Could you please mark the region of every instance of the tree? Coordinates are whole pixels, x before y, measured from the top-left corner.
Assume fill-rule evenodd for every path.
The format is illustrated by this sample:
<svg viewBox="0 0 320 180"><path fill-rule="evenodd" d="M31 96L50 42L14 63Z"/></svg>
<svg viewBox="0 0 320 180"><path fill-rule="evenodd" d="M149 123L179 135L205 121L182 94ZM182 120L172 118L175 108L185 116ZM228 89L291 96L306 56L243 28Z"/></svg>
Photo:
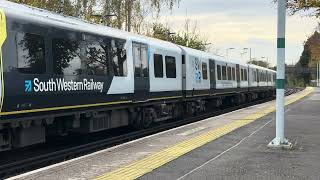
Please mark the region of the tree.
<svg viewBox="0 0 320 180"><path fill-rule="evenodd" d="M154 23L152 26L152 30L151 32L147 32L146 35L155 38L160 39L165 41L169 41L179 45L188 47L199 50L206 51L208 50L206 46L208 43L207 44L207 39L202 37L201 36L197 31L197 26L195 25L192 29L192 30L189 29L190 23L191 22L187 20L186 22L185 29L174 34L170 34L171 30L167 27L164 25L160 23Z"/></svg>
<svg viewBox="0 0 320 180"><path fill-rule="evenodd" d="M60 0L8 0L10 1L23 4L39 8L44 9L69 16L75 16L90 22L107 24L107 25L128 31L132 31L132 29L136 32L140 32L142 23L144 21L145 17L151 14L158 16L161 10L165 8L169 8L171 10L175 5L179 4L180 0L64 0L63 7ZM110 14L111 15L115 15L115 18L111 18Z"/></svg>
<svg viewBox="0 0 320 180"><path fill-rule="evenodd" d="M158 16L161 10L165 8L169 8L170 10L177 4L179 4L180 0L105 0L104 3L102 16L105 16L109 14L117 15L115 19L116 20L106 19L110 25L119 29L123 29L127 31L132 31L132 27L135 32L140 32L142 23L144 21L145 17L151 14Z"/></svg>
<svg viewBox="0 0 320 180"><path fill-rule="evenodd" d="M310 12L310 15L318 17L320 16L320 1L318 0L287 0L287 8L289 9L291 14L294 14L300 11L304 11L313 10L313 12ZM275 3L278 0L274 0Z"/></svg>
<svg viewBox="0 0 320 180"><path fill-rule="evenodd" d="M311 59L311 54L309 50L308 49L304 49L304 52L303 50L302 54L298 63L302 66L300 67L308 67L308 65Z"/></svg>
<svg viewBox="0 0 320 180"><path fill-rule="evenodd" d="M263 67L269 68L270 64L268 62L260 60L254 59L251 60L246 63L251 64L252 64Z"/></svg>
<svg viewBox="0 0 320 180"><path fill-rule="evenodd" d="M58 13L62 12L65 15L72 16L75 14L75 10L72 0L64 0L64 6L61 6L61 0L8 0L17 3L28 5L30 6L39 8Z"/></svg>

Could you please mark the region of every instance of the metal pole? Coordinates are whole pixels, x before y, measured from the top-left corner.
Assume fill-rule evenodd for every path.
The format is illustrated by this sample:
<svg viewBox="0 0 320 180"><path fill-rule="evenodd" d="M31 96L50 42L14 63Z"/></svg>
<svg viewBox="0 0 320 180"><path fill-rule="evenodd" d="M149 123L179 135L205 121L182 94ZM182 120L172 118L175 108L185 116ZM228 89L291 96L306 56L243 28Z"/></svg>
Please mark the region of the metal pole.
<svg viewBox="0 0 320 180"><path fill-rule="evenodd" d="M318 67L317 71L318 75L317 80L317 87L319 87L320 85L320 64L318 61Z"/></svg>
<svg viewBox="0 0 320 180"><path fill-rule="evenodd" d="M320 83L320 64L318 61L317 63L317 68L318 66L317 73L318 76L317 77L317 87L319 87Z"/></svg>
<svg viewBox="0 0 320 180"><path fill-rule="evenodd" d="M226 58L228 61L228 53L229 49L227 49L226 52Z"/></svg>
<svg viewBox="0 0 320 180"><path fill-rule="evenodd" d="M316 75L316 87L320 86L319 85L319 62L317 62Z"/></svg>
<svg viewBox="0 0 320 180"><path fill-rule="evenodd" d="M286 16L286 0L278 0L278 16L277 47L277 80L276 101L276 136L269 144L269 146L276 147L282 147L287 146L291 147L291 142L290 144L286 138L285 140L284 133L284 97L285 75L285 38Z"/></svg>
<svg viewBox="0 0 320 180"><path fill-rule="evenodd" d="M317 65L316 72L317 70L316 75L316 87L320 86L319 85L319 73L318 75L319 71L318 69L319 67L318 68L319 63L317 61Z"/></svg>

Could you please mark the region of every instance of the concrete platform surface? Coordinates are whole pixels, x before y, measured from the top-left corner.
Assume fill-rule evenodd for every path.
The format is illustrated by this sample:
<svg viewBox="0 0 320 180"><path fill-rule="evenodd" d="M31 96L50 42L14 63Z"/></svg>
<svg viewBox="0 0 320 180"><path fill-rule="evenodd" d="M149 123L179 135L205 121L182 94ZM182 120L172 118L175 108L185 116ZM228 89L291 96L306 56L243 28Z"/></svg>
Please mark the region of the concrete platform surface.
<svg viewBox="0 0 320 180"><path fill-rule="evenodd" d="M267 149L266 146L274 136L274 127L272 127L272 114L275 110L275 101L265 103L246 108L187 125L140 139L107 149L95 153L40 169L11 178L9 179L40 179L51 180L64 179L69 180L96 179L133 179L137 178L146 179L176 179L180 178L193 179L224 179L241 177L240 174L246 179L252 175L257 175L248 173L253 171L259 174L260 166L264 168L263 172L269 172L268 169L272 169L274 163L272 162L270 168L268 163L261 165L258 162L268 155L272 156L268 161L275 160L281 165L281 155L289 156L300 149L299 145L304 136L298 136L301 138L295 138L292 135L294 141L299 142L292 151L280 151ZM310 93L313 89L308 89L299 93L286 97L286 103L289 104L299 100ZM271 128L259 139L257 139L266 128ZM213 163L221 162L222 164L212 167L208 167ZM264 177L269 174L263 174L255 177ZM308 124L301 120L301 123L306 126ZM252 132L257 133L249 137ZM244 143L248 143L246 146L242 147ZM280 160L274 158L280 156ZM293 164L297 167L300 164ZM320 96L318 102L320 106Z"/></svg>
<svg viewBox="0 0 320 180"><path fill-rule="evenodd" d="M294 144L291 150L268 148L267 145L275 136L275 128L274 113L264 117L242 128L232 132L215 141L209 143L141 177L140 179L159 179L163 180L168 179L187 180L192 179L196 180L203 179L225 179L229 180L268 179L272 180L277 179L281 180L285 179L292 180L316 180L320 179L320 91L318 88L313 94L287 107L285 117L285 136Z"/></svg>

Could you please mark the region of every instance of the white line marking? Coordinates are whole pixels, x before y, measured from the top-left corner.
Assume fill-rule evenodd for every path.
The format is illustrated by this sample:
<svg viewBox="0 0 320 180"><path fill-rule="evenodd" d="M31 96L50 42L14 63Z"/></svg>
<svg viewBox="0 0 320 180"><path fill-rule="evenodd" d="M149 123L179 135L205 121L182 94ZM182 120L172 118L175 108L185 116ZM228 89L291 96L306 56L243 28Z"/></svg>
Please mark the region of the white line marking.
<svg viewBox="0 0 320 180"><path fill-rule="evenodd" d="M119 148L126 145L129 145L136 142L142 141L146 139L152 138L152 137L161 135L166 133L184 128L212 120L212 118L220 118L228 115L234 113L248 109L258 107L256 106L261 106L266 105L271 102L275 102L273 101L275 100L256 105L243 108L230 112L216 116L199 121L189 124L188 124L178 127L165 131L155 134L138 139L122 144L99 151L86 155L76 158L62 162L45 167L41 168L22 174L12 177L11 177L6 180L15 180L17 179L26 177L44 171L57 167L67 164L69 164L73 162L87 158L110 151L115 150L113 149Z"/></svg>
<svg viewBox="0 0 320 180"><path fill-rule="evenodd" d="M180 180L191 174L196 171L203 167L209 163L215 160L226 153L240 145L242 142L249 138L253 135L259 131L271 122L273 121L273 118L266 123L260 127L256 130L254 131L249 135L240 140L238 143L226 150L222 152L213 158L209 160L200 166L199 166L196 168L190 171L177 179L178 180Z"/></svg>
<svg viewBox="0 0 320 180"><path fill-rule="evenodd" d="M193 129L191 129L179 134L176 135L180 136L187 136L195 133L203 130L207 128L208 127L199 126L201 127L197 127Z"/></svg>

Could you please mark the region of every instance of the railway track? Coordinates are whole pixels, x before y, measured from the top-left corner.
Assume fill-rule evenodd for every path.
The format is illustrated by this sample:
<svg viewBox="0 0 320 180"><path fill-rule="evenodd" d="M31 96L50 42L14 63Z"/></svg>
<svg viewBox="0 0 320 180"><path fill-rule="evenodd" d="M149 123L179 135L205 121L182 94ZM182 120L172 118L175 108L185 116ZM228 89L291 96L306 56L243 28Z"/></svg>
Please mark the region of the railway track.
<svg viewBox="0 0 320 180"><path fill-rule="evenodd" d="M274 99L274 97L260 100L237 106L227 108L204 114L194 117L192 117L177 121L173 121L166 123L157 125L151 128L137 131L133 131L123 132L122 134L88 143L83 144L56 150L39 155L36 155L22 159L18 159L12 162L8 162L4 164L0 164L0 179L9 177L43 167L56 163L75 158L81 156L103 149L117 145L127 142L150 135L194 122L215 116L233 111L239 109L262 103L269 101ZM291 89L286 89L285 94L287 96L302 90L302 89L293 88ZM31 150L33 149L26 149L26 151ZM12 153L13 157L16 154ZM0 153L0 156L4 153Z"/></svg>

